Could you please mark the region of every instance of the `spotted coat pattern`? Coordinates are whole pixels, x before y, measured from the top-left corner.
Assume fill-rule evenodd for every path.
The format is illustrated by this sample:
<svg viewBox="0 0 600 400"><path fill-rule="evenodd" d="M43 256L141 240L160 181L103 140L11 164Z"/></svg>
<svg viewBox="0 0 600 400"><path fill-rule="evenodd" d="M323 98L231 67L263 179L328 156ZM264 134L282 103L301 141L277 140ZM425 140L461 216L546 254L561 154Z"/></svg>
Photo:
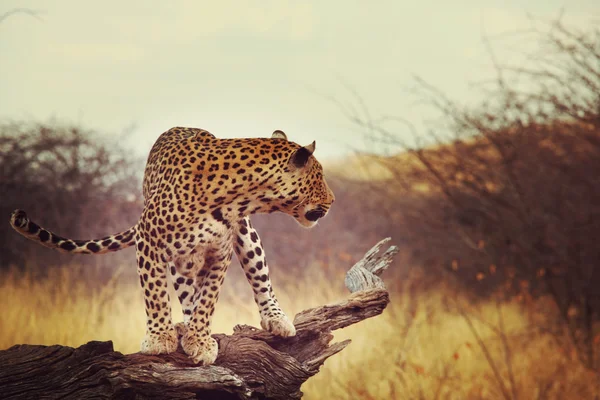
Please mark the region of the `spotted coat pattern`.
<svg viewBox="0 0 600 400"><path fill-rule="evenodd" d="M40 226L28 218L24 211L15 210L11 216L11 226L23 235L44 245L64 252L86 254L101 254L135 245L139 279L144 295L147 323L146 335L142 343L142 352L149 354L171 353L181 344L183 349L197 364L211 364L217 358L218 345L211 335L211 321L226 271L235 252L253 290L263 329L282 336L295 336L295 328L280 308L269 279L269 269L260 237L250 222L249 215L257 213L283 212L292 216L303 226L309 228L326 215L335 198L324 179L322 167L314 157L315 143L303 147L288 140L283 132L275 131L271 138L219 139L202 129L176 127L162 134L152 148L145 171L143 184L144 208L138 223L125 231L96 240L75 240L62 237ZM167 283L169 278L182 305L184 322L173 325Z"/></svg>

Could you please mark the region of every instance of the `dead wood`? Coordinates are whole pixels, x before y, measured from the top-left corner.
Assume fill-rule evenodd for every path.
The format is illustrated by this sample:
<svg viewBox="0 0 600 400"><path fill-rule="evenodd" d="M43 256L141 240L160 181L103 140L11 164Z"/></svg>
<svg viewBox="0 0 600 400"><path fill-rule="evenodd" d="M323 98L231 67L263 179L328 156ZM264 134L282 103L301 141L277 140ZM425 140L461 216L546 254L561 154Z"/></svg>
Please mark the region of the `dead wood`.
<svg viewBox="0 0 600 400"><path fill-rule="evenodd" d="M138 353L126 355L114 351L112 342L90 342L78 348L62 346L17 345L0 352L0 397L16 399L49 398L190 399L301 399L300 387L308 378L316 374L326 359L342 350L350 344L350 340L330 344L333 337L331 332L380 314L389 302L388 293L379 275L389 266L398 249L393 245L379 257L379 250L390 238L381 241L347 272L346 282L351 294L345 301L302 311L294 319L297 335L291 338L276 337L265 331L245 325L235 326L233 335L213 335L219 344L219 353L215 365L195 367L182 352L161 356L149 356Z"/></svg>

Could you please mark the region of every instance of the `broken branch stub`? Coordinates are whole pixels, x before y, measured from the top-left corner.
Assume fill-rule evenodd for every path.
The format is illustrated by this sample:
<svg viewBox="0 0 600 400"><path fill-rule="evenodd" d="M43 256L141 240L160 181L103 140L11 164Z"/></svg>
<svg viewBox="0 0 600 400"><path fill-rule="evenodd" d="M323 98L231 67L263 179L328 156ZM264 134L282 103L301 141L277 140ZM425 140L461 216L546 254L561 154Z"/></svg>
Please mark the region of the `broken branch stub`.
<svg viewBox="0 0 600 400"><path fill-rule="evenodd" d="M353 266L346 274L345 283L346 287L353 293L364 290L378 288L385 289L385 285L379 275L388 268L392 261L394 256L399 252L398 246L390 246L381 256L377 256L382 246L391 240L389 237L382 240L366 253L364 257Z"/></svg>
<svg viewBox="0 0 600 400"><path fill-rule="evenodd" d="M281 338L259 329L245 325L236 326L232 335L217 334L212 336L219 342L219 354L214 366L195 366L181 350L170 355L152 356L138 353L126 355L113 351L112 342L90 342L76 349L60 345L50 346L17 345L0 352L0 392L3 398L21 399L38 398L77 398L198 399L301 399L300 387L308 378L316 374L327 358L341 351L349 344L351 340L330 344L333 337L331 332L380 314L389 302L389 296L379 276L390 264L398 249L393 245L378 257L379 250L390 238L381 241L348 271L345 281L351 293L348 299L336 303L302 311L293 319L297 332L295 337Z"/></svg>

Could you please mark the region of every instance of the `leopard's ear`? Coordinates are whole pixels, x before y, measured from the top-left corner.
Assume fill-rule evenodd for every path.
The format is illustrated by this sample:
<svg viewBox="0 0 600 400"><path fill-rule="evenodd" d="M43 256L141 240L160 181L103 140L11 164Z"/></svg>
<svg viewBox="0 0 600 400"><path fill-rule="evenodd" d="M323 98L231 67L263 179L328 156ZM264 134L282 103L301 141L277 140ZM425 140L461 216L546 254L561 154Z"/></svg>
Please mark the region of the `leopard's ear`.
<svg viewBox="0 0 600 400"><path fill-rule="evenodd" d="M283 131L279 130L275 130L272 135L271 138L276 139L282 139L287 140L287 136L286 135Z"/></svg>
<svg viewBox="0 0 600 400"><path fill-rule="evenodd" d="M316 147L316 143L314 140L311 144L300 148L293 153L290 159L290 162L294 167L299 168L305 167L311 156L314 152Z"/></svg>

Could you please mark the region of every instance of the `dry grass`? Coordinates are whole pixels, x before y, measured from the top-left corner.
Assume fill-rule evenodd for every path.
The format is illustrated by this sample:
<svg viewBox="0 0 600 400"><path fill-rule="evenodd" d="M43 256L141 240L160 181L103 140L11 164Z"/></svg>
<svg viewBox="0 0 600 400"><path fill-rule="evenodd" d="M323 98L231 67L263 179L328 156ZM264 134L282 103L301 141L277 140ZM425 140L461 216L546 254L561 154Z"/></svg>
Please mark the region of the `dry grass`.
<svg viewBox="0 0 600 400"><path fill-rule="evenodd" d="M396 293L392 293L392 302L383 315L336 333L336 339L352 338L353 342L346 350L327 361L321 372L307 382L303 388L306 399L503 399L500 385L465 319L455 309L448 290L417 294L410 290L410 280ZM113 340L116 349L125 353L138 351L145 323L141 294L135 283L123 283L119 273L100 288L92 289L92 281L78 279L72 269L63 268L55 270L47 280L34 280L31 275L13 272L1 276L0 289L4 307L0 319L0 350L17 343L80 345L90 340ZM502 304L498 309L495 303L486 303L474 310L469 309L474 326L490 354L509 395L521 399L563 398L592 399L600 395L598 375L583 369L568 351L550 336L531 332L530 320L519 303ZM291 313L343 298L346 294L339 281L329 282L316 268L311 271L312 282L320 282L318 288L306 281L292 285L280 277L276 283L280 300L285 310ZM228 282L214 318L214 331L229 333L236 323L258 324L258 315L252 302L250 289L242 290L242 278L238 275ZM498 327L498 310L502 312L505 333L510 350L514 392L511 387L505 349L500 336L490 327ZM176 304L174 312L180 315Z"/></svg>

